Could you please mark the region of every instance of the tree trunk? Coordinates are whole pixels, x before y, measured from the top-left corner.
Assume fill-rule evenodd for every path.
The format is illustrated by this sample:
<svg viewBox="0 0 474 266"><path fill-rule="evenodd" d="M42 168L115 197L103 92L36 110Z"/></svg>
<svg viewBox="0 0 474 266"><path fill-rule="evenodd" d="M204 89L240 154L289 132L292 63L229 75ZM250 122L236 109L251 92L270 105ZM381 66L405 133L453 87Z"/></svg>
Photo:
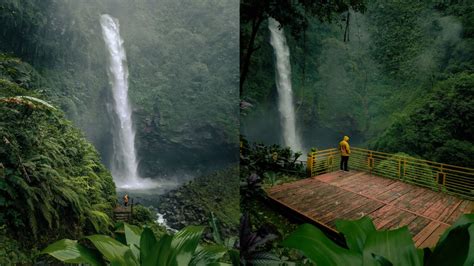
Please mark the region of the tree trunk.
<svg viewBox="0 0 474 266"><path fill-rule="evenodd" d="M255 50L254 45L257 33L262 22L263 22L263 18L260 14L260 16L256 17L252 24L252 30L250 39L247 47L245 53L246 51L243 62L241 62L241 66L240 87L240 95L242 98L243 92L243 86L249 70L251 56L252 54Z"/></svg>

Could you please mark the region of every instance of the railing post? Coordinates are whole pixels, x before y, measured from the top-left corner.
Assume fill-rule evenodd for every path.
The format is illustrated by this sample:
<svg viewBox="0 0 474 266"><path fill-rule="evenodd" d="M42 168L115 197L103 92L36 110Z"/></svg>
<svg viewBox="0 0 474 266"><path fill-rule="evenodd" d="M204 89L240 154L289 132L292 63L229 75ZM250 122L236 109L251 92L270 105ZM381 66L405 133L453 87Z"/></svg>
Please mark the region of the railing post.
<svg viewBox="0 0 474 266"><path fill-rule="evenodd" d="M367 167L368 169L370 174L372 174L372 170L374 166L374 162L373 155L371 151L369 151L369 155L367 159Z"/></svg>
<svg viewBox="0 0 474 266"><path fill-rule="evenodd" d="M437 172L436 180L438 191L441 191L442 186L445 186L446 180L446 173L444 173L443 168L443 164L440 164L440 168L438 174ZM440 176L441 178L441 183L440 180Z"/></svg>
<svg viewBox="0 0 474 266"><path fill-rule="evenodd" d="M317 153L316 150L312 150L312 151L308 153L307 158L307 173L308 177L310 177L314 176L314 174L316 166L316 157Z"/></svg>
<svg viewBox="0 0 474 266"><path fill-rule="evenodd" d="M399 157L398 162L398 176L400 180L401 178L401 160Z"/></svg>
<svg viewBox="0 0 474 266"><path fill-rule="evenodd" d="M333 170L334 162L334 157L333 155L329 155L327 159L327 165L328 173L331 169L331 171Z"/></svg>
<svg viewBox="0 0 474 266"><path fill-rule="evenodd" d="M403 160L403 180L405 180L406 174L406 169L407 169L406 165L407 161L406 162L406 157L404 157Z"/></svg>

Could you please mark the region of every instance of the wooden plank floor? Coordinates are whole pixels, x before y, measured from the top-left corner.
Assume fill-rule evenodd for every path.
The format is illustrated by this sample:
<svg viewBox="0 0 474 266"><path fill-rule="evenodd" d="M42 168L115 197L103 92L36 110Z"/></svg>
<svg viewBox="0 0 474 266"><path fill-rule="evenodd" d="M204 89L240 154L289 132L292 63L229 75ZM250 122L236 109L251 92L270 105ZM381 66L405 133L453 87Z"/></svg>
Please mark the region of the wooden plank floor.
<svg viewBox="0 0 474 266"><path fill-rule="evenodd" d="M453 196L437 192L391 179L374 176L367 173L354 171L347 172L337 171L314 177L275 186L267 190L268 196L281 204L336 232L335 223L336 219L356 219L367 215L372 218L377 229L393 229L407 225L417 247L430 247L434 246L443 232L460 216L464 213L469 213L473 211L474 202L457 198Z"/></svg>

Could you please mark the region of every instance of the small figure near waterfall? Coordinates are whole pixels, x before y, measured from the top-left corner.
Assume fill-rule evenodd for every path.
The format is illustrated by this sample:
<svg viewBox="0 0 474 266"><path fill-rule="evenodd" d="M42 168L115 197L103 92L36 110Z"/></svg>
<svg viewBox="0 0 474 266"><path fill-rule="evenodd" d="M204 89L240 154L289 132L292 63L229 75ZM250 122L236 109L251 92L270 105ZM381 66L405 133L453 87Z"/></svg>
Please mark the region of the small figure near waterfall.
<svg viewBox="0 0 474 266"><path fill-rule="evenodd" d="M349 141L349 137L348 136L344 136L342 141L339 142L339 150L341 154L340 170L349 171L348 168L348 163L349 157L351 153L350 148L350 146L348 142Z"/></svg>
<svg viewBox="0 0 474 266"><path fill-rule="evenodd" d="M129 198L128 194L126 193L123 198L125 208L126 207L128 206Z"/></svg>

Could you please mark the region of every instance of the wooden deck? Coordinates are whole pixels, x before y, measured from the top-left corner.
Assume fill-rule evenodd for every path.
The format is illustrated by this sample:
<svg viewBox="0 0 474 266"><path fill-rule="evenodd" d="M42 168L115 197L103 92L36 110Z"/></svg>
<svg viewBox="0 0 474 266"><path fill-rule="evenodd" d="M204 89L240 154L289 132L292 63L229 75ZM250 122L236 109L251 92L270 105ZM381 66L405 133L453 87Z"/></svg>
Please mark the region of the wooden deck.
<svg viewBox="0 0 474 266"><path fill-rule="evenodd" d="M367 173L354 171L348 172L339 171L280 185L275 186L267 190L268 196L272 199L313 221L335 232L335 220L340 219L357 219L366 215L372 218L377 229L393 229L407 225L417 247L430 247L434 246L443 232L462 214L472 212L474 202L460 199L456 197L405 183L396 180L378 177Z"/></svg>
<svg viewBox="0 0 474 266"><path fill-rule="evenodd" d="M114 220L119 221L123 221L128 222L130 219L131 221L133 210L132 205L130 205L127 207L119 205L117 205L114 210L113 212L114 216Z"/></svg>

